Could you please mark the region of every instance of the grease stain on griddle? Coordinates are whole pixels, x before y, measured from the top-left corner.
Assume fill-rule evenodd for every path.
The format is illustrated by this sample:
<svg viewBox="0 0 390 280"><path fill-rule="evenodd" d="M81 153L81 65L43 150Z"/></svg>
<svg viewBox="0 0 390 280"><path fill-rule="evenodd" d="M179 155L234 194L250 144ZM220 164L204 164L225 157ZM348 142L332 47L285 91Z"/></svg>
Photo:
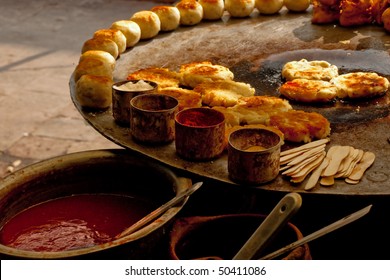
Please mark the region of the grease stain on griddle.
<svg viewBox="0 0 390 280"><path fill-rule="evenodd" d="M299 60L304 58L308 60L325 60L337 66L340 74L362 71L363 72L375 72L389 79L390 79L390 59L388 51L370 50L341 50L306 49L300 50L288 51L272 55L260 62L258 67L251 62L243 61L231 68L234 73L237 80L251 84L256 90L256 95L263 95L280 96L278 89L284 82L281 76L281 72L283 65L289 61ZM317 112L325 116L332 124L354 122L352 123L364 122L388 116L390 112L389 106L390 102L389 96L387 93L379 97L357 100L341 100L325 104L305 104L289 101L295 109Z"/></svg>

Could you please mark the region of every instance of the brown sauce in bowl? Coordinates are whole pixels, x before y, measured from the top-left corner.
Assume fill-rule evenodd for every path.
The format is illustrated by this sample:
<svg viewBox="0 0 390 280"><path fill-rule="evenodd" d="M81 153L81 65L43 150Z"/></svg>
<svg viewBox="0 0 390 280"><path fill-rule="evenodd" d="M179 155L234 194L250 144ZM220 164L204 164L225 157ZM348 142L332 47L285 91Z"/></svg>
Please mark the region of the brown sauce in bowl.
<svg viewBox="0 0 390 280"><path fill-rule="evenodd" d="M118 234L157 207L148 202L133 197L127 196L107 194L84 194L60 198L44 202L33 206L19 213L9 220L0 231L0 243L7 246L23 250L45 252L56 252L89 247L105 243L110 241Z"/></svg>

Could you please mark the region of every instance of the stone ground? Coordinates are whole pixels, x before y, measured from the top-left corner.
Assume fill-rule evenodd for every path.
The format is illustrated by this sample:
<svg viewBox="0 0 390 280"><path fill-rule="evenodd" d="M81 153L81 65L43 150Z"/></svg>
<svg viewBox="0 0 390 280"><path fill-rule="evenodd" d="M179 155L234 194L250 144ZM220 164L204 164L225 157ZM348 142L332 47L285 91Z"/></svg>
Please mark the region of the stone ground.
<svg viewBox="0 0 390 280"><path fill-rule="evenodd" d="M2 0L0 10L0 175L0 179L13 171L35 162L60 155L80 151L109 148L121 148L101 135L86 123L74 106L70 98L68 82L79 58L82 45L98 29L108 28L114 21L130 18L133 13L143 10L147 10L154 6L173 2L168 0L155 1L113 0L69 0L65 1L55 0L38 1L18 0Z"/></svg>

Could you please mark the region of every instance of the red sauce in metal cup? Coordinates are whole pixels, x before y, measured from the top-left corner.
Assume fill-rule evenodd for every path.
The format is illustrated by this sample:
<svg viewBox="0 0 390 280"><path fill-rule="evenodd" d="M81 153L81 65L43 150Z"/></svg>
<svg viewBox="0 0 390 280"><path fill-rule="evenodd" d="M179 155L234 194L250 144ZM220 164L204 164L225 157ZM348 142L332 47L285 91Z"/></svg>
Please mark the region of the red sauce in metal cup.
<svg viewBox="0 0 390 280"><path fill-rule="evenodd" d="M179 114L177 117L177 121L181 124L183 125L195 127L208 127L217 125L224 121L224 119L222 115L217 112L213 110L199 110L193 109L195 110L189 110L183 114Z"/></svg>
<svg viewBox="0 0 390 280"><path fill-rule="evenodd" d="M226 146L225 139L225 119L224 114L214 109L201 107L203 108L193 108L182 110L176 115L175 122L175 142L176 152L182 157L189 160L210 160L219 157L223 152Z"/></svg>
<svg viewBox="0 0 390 280"><path fill-rule="evenodd" d="M107 194L87 194L83 195L77 195L55 199L38 204L21 212L9 220L3 227L0 232L0 243L10 247L16 248L29 251L52 252L56 252L89 247L105 243L110 241L118 234L157 207L147 202L133 197Z"/></svg>

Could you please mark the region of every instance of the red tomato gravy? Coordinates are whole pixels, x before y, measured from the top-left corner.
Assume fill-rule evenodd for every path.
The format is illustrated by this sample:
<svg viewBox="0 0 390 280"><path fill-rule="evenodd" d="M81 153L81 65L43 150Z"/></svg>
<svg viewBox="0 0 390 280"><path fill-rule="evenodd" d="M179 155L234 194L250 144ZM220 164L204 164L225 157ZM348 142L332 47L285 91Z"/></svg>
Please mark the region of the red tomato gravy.
<svg viewBox="0 0 390 280"><path fill-rule="evenodd" d="M19 213L8 221L3 227L0 232L0 243L7 246L29 251L52 252L76 249L88 247L108 242L125 229L149 213L157 207L151 203L132 197L128 196L105 194L84 194L60 198L41 203L27 209Z"/></svg>

